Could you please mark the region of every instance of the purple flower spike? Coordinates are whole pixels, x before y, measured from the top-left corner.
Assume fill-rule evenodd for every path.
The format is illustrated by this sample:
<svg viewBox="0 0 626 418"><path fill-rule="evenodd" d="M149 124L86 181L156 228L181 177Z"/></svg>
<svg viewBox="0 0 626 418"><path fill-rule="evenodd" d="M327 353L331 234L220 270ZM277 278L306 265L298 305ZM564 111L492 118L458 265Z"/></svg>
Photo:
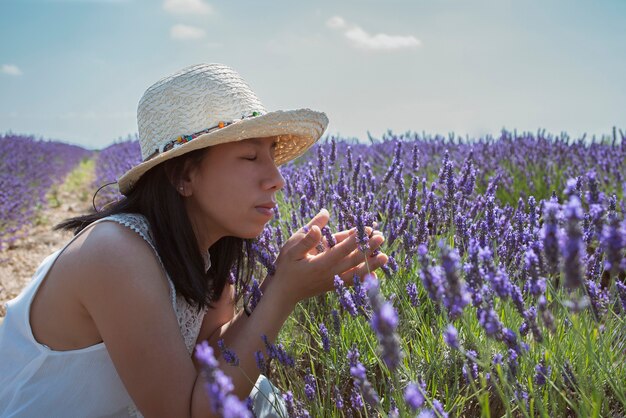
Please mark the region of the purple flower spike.
<svg viewBox="0 0 626 418"><path fill-rule="evenodd" d="M419 303L418 292L416 284L412 282L411 282L407 284L406 289L410 301L412 306L415 307L419 306Z"/></svg>
<svg viewBox="0 0 626 418"><path fill-rule="evenodd" d="M337 274L334 279L335 292L339 298L340 305L353 317L355 317L358 315L358 311L352 296L348 289L344 286L343 282Z"/></svg>
<svg viewBox="0 0 626 418"><path fill-rule="evenodd" d="M582 218L582 210L579 199L575 196L571 196L565 209L566 229L566 236L565 243L563 248L565 285L568 289L575 289L579 287L583 284L583 273L582 269L583 261L582 259L585 253L585 248L582 239L582 233L580 227L580 222Z"/></svg>
<svg viewBox="0 0 626 418"><path fill-rule="evenodd" d="M305 389L304 387L305 394L310 401L314 400L315 396L316 396L317 386L316 380L314 376L310 374L306 374L304 379L305 383Z"/></svg>
<svg viewBox="0 0 626 418"><path fill-rule="evenodd" d="M238 366L239 364L239 359L235 352L225 347L225 344L223 339L219 339L217 343L220 350L225 361L229 364L234 366Z"/></svg>
<svg viewBox="0 0 626 418"><path fill-rule="evenodd" d="M404 393L404 397L405 401L410 408L415 412L425 404L425 398L424 393L426 386L424 382L418 383L410 383L406 388Z"/></svg>
<svg viewBox="0 0 626 418"><path fill-rule="evenodd" d="M354 388L358 390L368 404L375 408L380 402L380 399L374 388L368 380L366 375L366 371L364 366L359 362L355 366L350 367L350 372L353 378Z"/></svg>
<svg viewBox="0 0 626 418"><path fill-rule="evenodd" d="M455 327L451 324L449 324L445 330L443 334L443 336L445 343L449 346L454 349L460 349L460 345L458 339L458 333Z"/></svg>
<svg viewBox="0 0 626 418"><path fill-rule="evenodd" d="M558 226L559 205L551 202L546 202L544 208L544 223L541 230L541 234L543 241L544 252L546 259L549 274L556 274L560 271L559 266L560 251L559 244L559 236L560 234Z"/></svg>
<svg viewBox="0 0 626 418"><path fill-rule="evenodd" d="M500 333L502 329L502 324L496 312L491 308L484 309L480 308L477 311L478 318L480 325L484 328L487 335L492 337Z"/></svg>
<svg viewBox="0 0 626 418"><path fill-rule="evenodd" d="M336 241L334 237L331 232L330 228L328 226L324 226L322 229L322 233L323 235L326 239L330 248L334 247L336 245Z"/></svg>
<svg viewBox="0 0 626 418"><path fill-rule="evenodd" d="M456 319L462 314L464 307L471 302L471 295L467 290L465 284L459 277L457 272L459 268L459 257L458 253L455 249L451 249L446 245L442 245L442 263L446 279L446 283L443 301L444 305L448 310L449 315L451 319Z"/></svg>
<svg viewBox="0 0 626 418"><path fill-rule="evenodd" d="M323 323L320 323L319 326L320 335L322 340L322 345L325 352L329 352L330 350L330 342L329 335L328 331L326 327Z"/></svg>
<svg viewBox="0 0 626 418"><path fill-rule="evenodd" d="M551 366L546 366L544 358L535 366L535 375L534 379L536 384L539 386L545 385L550 376L551 372Z"/></svg>
<svg viewBox="0 0 626 418"><path fill-rule="evenodd" d="M449 415L445 411L443 406L439 400L435 399L434 399L432 403L433 403L433 410L437 413L439 417L444 418L448 418Z"/></svg>
<svg viewBox="0 0 626 418"><path fill-rule="evenodd" d="M617 216L610 216L609 225L604 225L601 236L601 243L606 255L606 259L604 263L604 269L614 276L621 272L620 264L622 260L622 252L626 244L626 230L620 230L620 223Z"/></svg>
<svg viewBox="0 0 626 418"><path fill-rule="evenodd" d="M221 416L236 418L247 418L252 416L245 403L240 401L232 392L234 389L231 378L223 373L219 368L219 364L214 355L213 349L205 340L196 346L195 356L199 363L201 368L201 372L206 381L205 387L208 394L212 410Z"/></svg>
<svg viewBox="0 0 626 418"><path fill-rule="evenodd" d="M383 359L388 367L393 370L399 365L402 356L400 348L400 341L396 331L398 323L398 316L396 311L392 304L384 299L380 293L377 280L370 275L366 275L366 282L367 294L373 311L370 324L377 335L382 352Z"/></svg>

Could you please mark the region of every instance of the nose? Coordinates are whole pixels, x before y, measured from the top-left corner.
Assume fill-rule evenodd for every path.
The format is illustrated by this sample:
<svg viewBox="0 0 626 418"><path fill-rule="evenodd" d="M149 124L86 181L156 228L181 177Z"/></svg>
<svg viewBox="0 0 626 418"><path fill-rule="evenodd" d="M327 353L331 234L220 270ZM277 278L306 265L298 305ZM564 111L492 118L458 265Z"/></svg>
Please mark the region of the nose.
<svg viewBox="0 0 626 418"><path fill-rule="evenodd" d="M271 161L267 177L266 178L263 183L263 189L268 190L273 190L278 191L282 189L285 185L285 180L280 172L279 168Z"/></svg>

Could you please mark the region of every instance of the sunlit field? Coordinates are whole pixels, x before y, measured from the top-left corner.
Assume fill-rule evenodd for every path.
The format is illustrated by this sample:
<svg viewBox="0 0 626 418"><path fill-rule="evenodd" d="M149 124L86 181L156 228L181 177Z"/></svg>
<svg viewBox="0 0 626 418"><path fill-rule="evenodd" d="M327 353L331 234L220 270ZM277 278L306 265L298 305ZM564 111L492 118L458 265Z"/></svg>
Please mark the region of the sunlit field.
<svg viewBox="0 0 626 418"><path fill-rule="evenodd" d="M260 280L273 270L273 261L290 234L307 223L323 207L332 213L326 236L332 242L333 232L356 227L362 249L368 249L364 226L376 225L387 239L381 248L391 259L378 275L378 281L356 277L353 284L336 280L336 291L300 303L280 333L277 343L256 356L258 366L282 392L291 416L335 417L420 416L610 417L626 415L626 133L616 129L605 138L570 138L565 134L502 132L498 136L475 139L423 134L387 135L364 143L328 136L301 158L280 168L286 181L275 216L254 245L255 279ZM94 171L93 191L116 178L141 159L137 141L120 142L96 153L69 145L14 135L0 137L0 258L11 257L10 243L23 233L50 204L52 186L69 181L73 171L88 168ZM96 208L120 197L113 183L98 193ZM261 297L257 286L238 290L254 301ZM233 416L225 404L216 403L224 416Z"/></svg>

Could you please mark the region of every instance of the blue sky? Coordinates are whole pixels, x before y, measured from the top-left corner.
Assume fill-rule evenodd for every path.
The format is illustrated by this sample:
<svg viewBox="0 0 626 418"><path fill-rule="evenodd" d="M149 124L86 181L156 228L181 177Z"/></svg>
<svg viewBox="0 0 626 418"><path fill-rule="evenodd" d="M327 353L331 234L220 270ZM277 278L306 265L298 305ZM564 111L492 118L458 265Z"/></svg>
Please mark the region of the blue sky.
<svg viewBox="0 0 626 418"><path fill-rule="evenodd" d="M367 131L377 138L389 129L397 133L411 131L468 136L497 135L502 128L536 132L539 127L556 134L565 131L573 137L609 134L614 125L626 130L626 0L426 0L265 1L149 0L0 0L0 132L27 133L98 149L137 131L136 106L145 89L158 79L190 64L218 62L232 66L246 79L268 110L306 107L327 112L331 122L326 133L367 140Z"/></svg>

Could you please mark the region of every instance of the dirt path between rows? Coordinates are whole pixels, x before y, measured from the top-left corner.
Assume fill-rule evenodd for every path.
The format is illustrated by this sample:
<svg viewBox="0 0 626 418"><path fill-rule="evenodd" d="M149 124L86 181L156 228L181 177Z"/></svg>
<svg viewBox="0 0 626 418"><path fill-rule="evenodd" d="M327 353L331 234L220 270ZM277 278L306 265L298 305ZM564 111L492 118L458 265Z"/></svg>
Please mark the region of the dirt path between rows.
<svg viewBox="0 0 626 418"><path fill-rule="evenodd" d="M19 239L7 249L0 252L0 306L0 321L6 314L5 303L18 295L23 288L30 280L43 259L62 247L74 235L70 232L64 231L52 231L53 226L65 219L87 212L91 206L91 199L94 191L91 185L93 178L93 162L82 164L70 174L65 182L56 189L56 198L52 197L52 203L39 214L36 224L27 228L25 236Z"/></svg>

